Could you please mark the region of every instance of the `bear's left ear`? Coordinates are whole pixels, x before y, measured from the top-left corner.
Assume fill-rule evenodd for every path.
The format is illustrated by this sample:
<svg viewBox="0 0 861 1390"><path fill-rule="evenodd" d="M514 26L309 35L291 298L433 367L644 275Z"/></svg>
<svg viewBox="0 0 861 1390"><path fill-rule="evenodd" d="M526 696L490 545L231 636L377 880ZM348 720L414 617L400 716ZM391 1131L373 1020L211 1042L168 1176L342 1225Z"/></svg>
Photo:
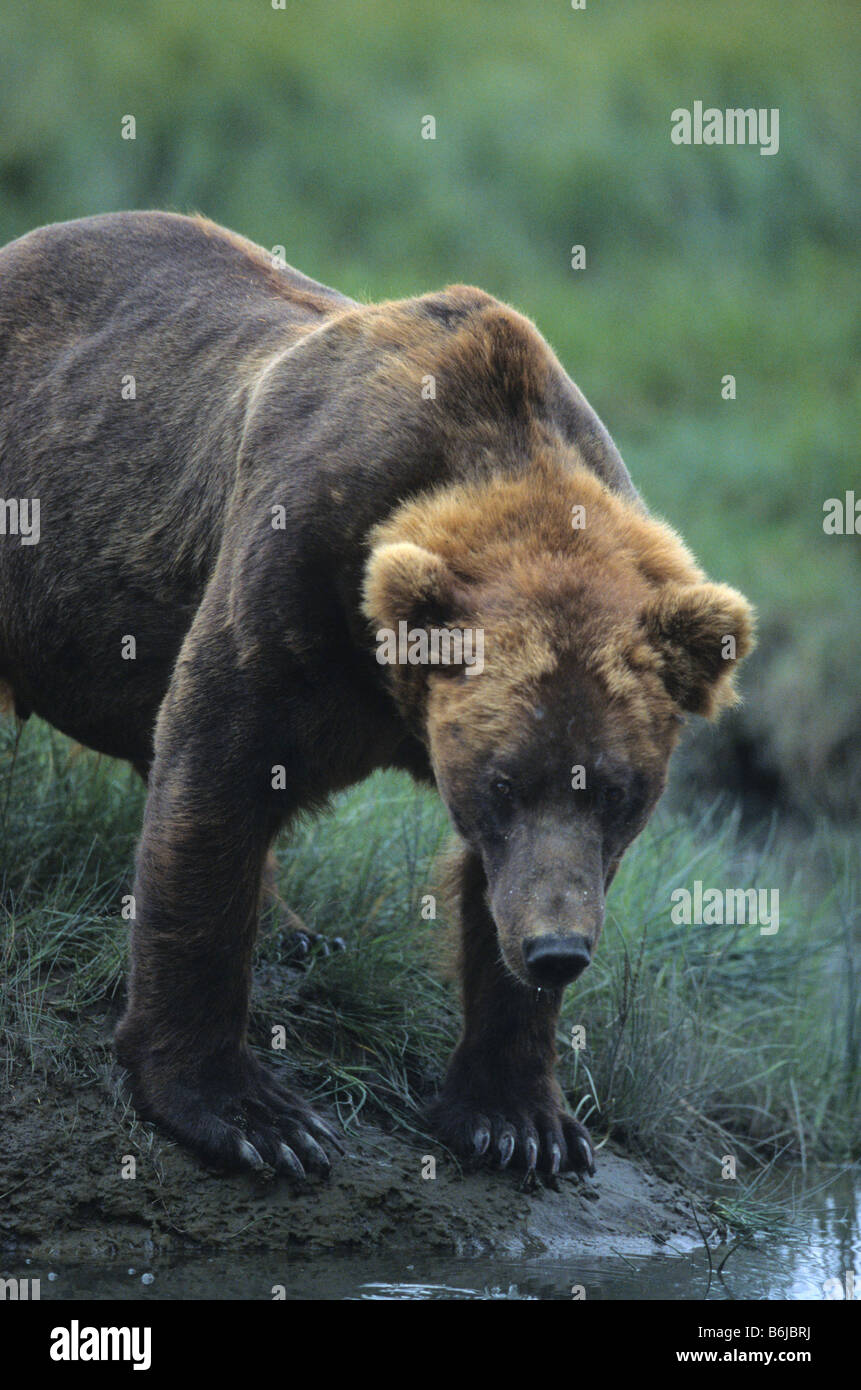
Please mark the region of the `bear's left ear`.
<svg viewBox="0 0 861 1390"><path fill-rule="evenodd" d="M459 597L457 582L442 557L411 542L386 542L373 550L367 565L364 584L363 607L365 614L373 624L395 630L401 620L415 627L445 626L454 619Z"/></svg>
<svg viewBox="0 0 861 1390"><path fill-rule="evenodd" d="M737 696L733 688L733 675L736 664L753 649L754 612L744 597L730 586L708 583L667 583L643 610L642 619L649 642L662 658L662 677L669 693L683 710L712 717L723 707L736 703Z"/></svg>

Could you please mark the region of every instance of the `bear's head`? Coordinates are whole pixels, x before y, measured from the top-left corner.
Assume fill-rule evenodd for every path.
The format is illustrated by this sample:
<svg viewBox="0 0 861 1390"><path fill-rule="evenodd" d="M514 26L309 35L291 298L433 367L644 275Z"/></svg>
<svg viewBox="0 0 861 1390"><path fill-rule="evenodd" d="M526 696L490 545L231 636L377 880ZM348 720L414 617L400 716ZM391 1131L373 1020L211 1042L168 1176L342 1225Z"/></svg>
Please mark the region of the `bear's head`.
<svg viewBox="0 0 861 1390"><path fill-rule="evenodd" d="M589 962L602 928L605 894L626 849L645 825L665 785L668 763L686 712L712 716L734 700L733 669L752 647L753 614L745 598L727 586L708 583L675 533L632 502L610 493L589 471L544 463L517 477L452 487L404 505L373 534L363 604L379 642L401 635L400 660L386 667L392 692L406 719L427 747L438 787L460 836L482 857L503 960L523 984L559 988L575 978Z"/></svg>

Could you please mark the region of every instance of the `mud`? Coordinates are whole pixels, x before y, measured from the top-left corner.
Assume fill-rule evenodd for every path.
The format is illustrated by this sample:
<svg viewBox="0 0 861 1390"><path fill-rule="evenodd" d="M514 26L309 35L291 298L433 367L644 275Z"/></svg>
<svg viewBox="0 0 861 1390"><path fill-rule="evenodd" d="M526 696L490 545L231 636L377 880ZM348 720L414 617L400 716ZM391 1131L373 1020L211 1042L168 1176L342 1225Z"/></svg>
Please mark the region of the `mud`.
<svg viewBox="0 0 861 1390"><path fill-rule="evenodd" d="M233 1252L268 1249L287 1256L337 1253L533 1254L654 1252L670 1242L677 1248L699 1239L689 1195L606 1145L598 1151L596 1179L563 1176L556 1191L540 1182L528 1193L514 1172L463 1172L443 1151L362 1122L347 1132L347 1155L335 1159L332 1176L297 1187L283 1180L209 1174L178 1147L138 1121L124 1099L120 1081L107 1061L100 1075L41 1077L16 1067L0 1095L0 1250L21 1257L92 1260L174 1254L192 1249ZM427 1155L437 1157L435 1178L421 1176ZM135 1158L135 1178L122 1177L125 1157Z"/></svg>

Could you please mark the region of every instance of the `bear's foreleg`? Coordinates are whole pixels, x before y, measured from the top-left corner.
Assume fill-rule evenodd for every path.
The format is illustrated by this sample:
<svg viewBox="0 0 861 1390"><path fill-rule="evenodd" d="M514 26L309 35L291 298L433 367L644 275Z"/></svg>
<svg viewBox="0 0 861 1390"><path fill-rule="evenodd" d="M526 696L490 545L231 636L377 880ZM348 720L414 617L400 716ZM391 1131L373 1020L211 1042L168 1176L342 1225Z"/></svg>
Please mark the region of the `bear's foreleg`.
<svg viewBox="0 0 861 1390"><path fill-rule="evenodd" d="M323 1144L342 1147L328 1124L251 1054L246 1039L252 960L265 858L277 825L253 791L249 763L253 755L239 715L226 704L223 726L213 730L213 705L197 709L187 676L182 700L169 700L160 722L157 755L150 774L143 833L138 853L127 1011L117 1030L117 1054L130 1073L135 1106L146 1116L218 1169L255 1168L265 1163L297 1177L330 1169Z"/></svg>
<svg viewBox="0 0 861 1390"><path fill-rule="evenodd" d="M495 925L486 898L487 882L479 855L465 848L453 875L454 897L460 932L460 969L464 1014L463 1033L451 1060L442 1092L430 1109L430 1122L446 1145L467 1159L491 1158L499 1164L552 1173L567 1170L594 1172L593 1153L587 1130L569 1114L553 1070L556 1059L555 1034L563 991L531 989L514 978L502 961Z"/></svg>

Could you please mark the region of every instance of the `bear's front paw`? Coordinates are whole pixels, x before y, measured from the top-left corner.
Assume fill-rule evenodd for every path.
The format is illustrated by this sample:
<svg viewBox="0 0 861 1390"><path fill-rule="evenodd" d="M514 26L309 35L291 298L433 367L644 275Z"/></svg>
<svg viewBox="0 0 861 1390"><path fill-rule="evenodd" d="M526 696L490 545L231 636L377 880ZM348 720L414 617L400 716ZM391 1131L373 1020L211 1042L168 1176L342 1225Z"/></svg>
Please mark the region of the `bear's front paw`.
<svg viewBox="0 0 861 1390"><path fill-rule="evenodd" d="M203 1162L221 1172L271 1168L301 1181L311 1172L326 1176L332 1167L324 1145L343 1153L343 1144L329 1124L314 1112L300 1096L283 1086L277 1078L246 1053L237 1066L225 1067L225 1075L200 1082L177 1076L163 1068L136 1066L131 1067L132 1096L138 1111L196 1154Z"/></svg>
<svg viewBox="0 0 861 1390"><path fill-rule="evenodd" d="M532 1174L537 1170L552 1174L568 1171L595 1173L594 1153L587 1130L565 1110L561 1095L526 1097L512 1093L496 1103L461 1097L446 1088L430 1108L428 1117L433 1130L446 1145L461 1157L474 1163L492 1161L501 1169L511 1165Z"/></svg>

